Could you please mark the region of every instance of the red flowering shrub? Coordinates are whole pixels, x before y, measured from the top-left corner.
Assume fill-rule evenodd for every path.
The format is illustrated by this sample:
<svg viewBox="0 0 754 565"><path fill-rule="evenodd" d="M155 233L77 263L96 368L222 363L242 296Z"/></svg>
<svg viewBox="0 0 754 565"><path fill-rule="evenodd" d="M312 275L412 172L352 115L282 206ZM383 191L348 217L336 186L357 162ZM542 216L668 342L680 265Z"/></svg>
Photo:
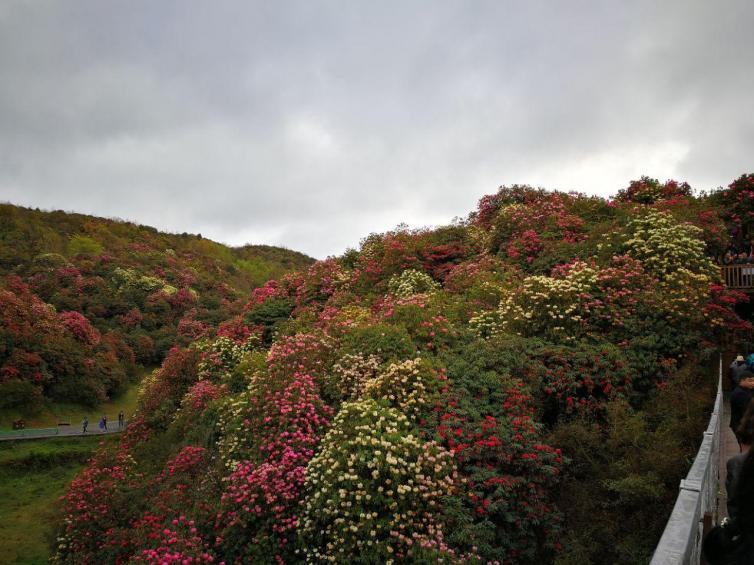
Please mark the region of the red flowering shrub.
<svg viewBox="0 0 754 565"><path fill-rule="evenodd" d="M674 200L683 199L687 205L688 203L687 197L691 196L691 187L687 182L679 183L673 180L669 180L662 184L657 180L643 175L640 180L635 180L630 182L628 187L619 191L615 199L622 202L633 202L643 204L653 204L661 200L676 199Z"/></svg>
<svg viewBox="0 0 754 565"><path fill-rule="evenodd" d="M491 391L485 400L456 396L452 387L445 402L437 407L439 421L436 430L439 439L454 455L460 475L465 480L446 508L449 533L447 539L453 547L477 552L483 560L524 563L535 562L541 557L543 549L557 550L561 518L552 501L563 463L560 450L544 443L541 426L534 419L535 411L532 398L519 383L513 382L510 387Z"/></svg>
<svg viewBox="0 0 754 565"><path fill-rule="evenodd" d="M66 329L77 339L89 345L97 345L101 338L100 332L96 330L83 315L78 312L69 312L60 312L59 318Z"/></svg>
<svg viewBox="0 0 754 565"><path fill-rule="evenodd" d="M722 193L722 216L732 227L736 236L744 235L750 238L754 230L754 174L744 174L729 185Z"/></svg>

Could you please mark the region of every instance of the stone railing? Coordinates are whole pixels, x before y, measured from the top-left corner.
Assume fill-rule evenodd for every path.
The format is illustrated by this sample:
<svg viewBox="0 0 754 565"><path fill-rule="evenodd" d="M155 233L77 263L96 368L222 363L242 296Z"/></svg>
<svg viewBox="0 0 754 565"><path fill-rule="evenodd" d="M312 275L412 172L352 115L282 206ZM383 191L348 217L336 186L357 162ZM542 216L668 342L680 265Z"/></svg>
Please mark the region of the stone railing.
<svg viewBox="0 0 754 565"><path fill-rule="evenodd" d="M722 355L719 364L717 395L712 414L701 445L690 470L685 479L681 480L678 497L668 522L649 565L699 565L701 556L701 545L705 531L717 521L718 476L720 465L720 451L722 443L723 407L722 380Z"/></svg>

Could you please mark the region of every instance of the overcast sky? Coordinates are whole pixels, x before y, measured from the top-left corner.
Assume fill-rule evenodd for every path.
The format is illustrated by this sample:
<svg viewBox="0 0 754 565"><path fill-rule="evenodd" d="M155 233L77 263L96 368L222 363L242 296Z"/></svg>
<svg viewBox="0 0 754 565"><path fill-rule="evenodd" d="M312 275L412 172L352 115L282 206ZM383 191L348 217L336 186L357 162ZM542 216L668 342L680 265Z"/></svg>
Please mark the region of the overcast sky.
<svg viewBox="0 0 754 565"><path fill-rule="evenodd" d="M753 0L613 1L385 1L296 2L1 0L0 5L0 200L47 209L63 209L132 220L170 231L190 231L230 244L263 243L282 245L320 257L341 253L371 232L389 230L404 221L413 227L446 223L471 211L479 198L504 184L522 183L609 196L643 174L687 181L697 188L714 188L754 169L754 4Z"/></svg>

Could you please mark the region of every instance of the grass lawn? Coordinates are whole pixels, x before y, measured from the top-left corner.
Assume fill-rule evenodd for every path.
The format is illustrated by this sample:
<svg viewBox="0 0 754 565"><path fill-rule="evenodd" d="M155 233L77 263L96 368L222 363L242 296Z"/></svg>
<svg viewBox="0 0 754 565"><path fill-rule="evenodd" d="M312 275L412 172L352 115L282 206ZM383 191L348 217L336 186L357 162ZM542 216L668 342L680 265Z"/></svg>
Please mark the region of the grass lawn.
<svg viewBox="0 0 754 565"><path fill-rule="evenodd" d="M127 420L132 416L136 408L139 382L153 369L149 368L144 370L137 380L133 383L121 394L93 408L74 404L58 402L49 402L38 412L34 414L23 414L15 410L0 410L0 431L7 431L12 429L12 422L20 418L24 420L27 428L43 428L54 427L61 422L67 422L74 426L79 426L85 415L89 418L90 429L94 429L101 415L106 414L109 420L117 422L117 415L120 410L124 411Z"/></svg>
<svg viewBox="0 0 754 565"><path fill-rule="evenodd" d="M99 437L75 437L0 443L0 562L11 564L47 564L50 554L50 545L54 541L57 503L58 498L64 494L70 482L101 442L112 443L117 441L117 436Z"/></svg>

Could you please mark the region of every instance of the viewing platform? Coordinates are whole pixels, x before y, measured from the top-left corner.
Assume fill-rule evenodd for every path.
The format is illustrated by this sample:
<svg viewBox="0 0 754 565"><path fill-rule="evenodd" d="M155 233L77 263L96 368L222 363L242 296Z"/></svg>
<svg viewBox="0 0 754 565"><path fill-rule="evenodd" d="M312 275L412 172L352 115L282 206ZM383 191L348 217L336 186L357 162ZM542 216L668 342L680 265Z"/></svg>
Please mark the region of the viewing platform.
<svg viewBox="0 0 754 565"><path fill-rule="evenodd" d="M750 264L741 264L723 265L720 267L723 281L728 288L749 292L754 292L754 263Z"/></svg>

